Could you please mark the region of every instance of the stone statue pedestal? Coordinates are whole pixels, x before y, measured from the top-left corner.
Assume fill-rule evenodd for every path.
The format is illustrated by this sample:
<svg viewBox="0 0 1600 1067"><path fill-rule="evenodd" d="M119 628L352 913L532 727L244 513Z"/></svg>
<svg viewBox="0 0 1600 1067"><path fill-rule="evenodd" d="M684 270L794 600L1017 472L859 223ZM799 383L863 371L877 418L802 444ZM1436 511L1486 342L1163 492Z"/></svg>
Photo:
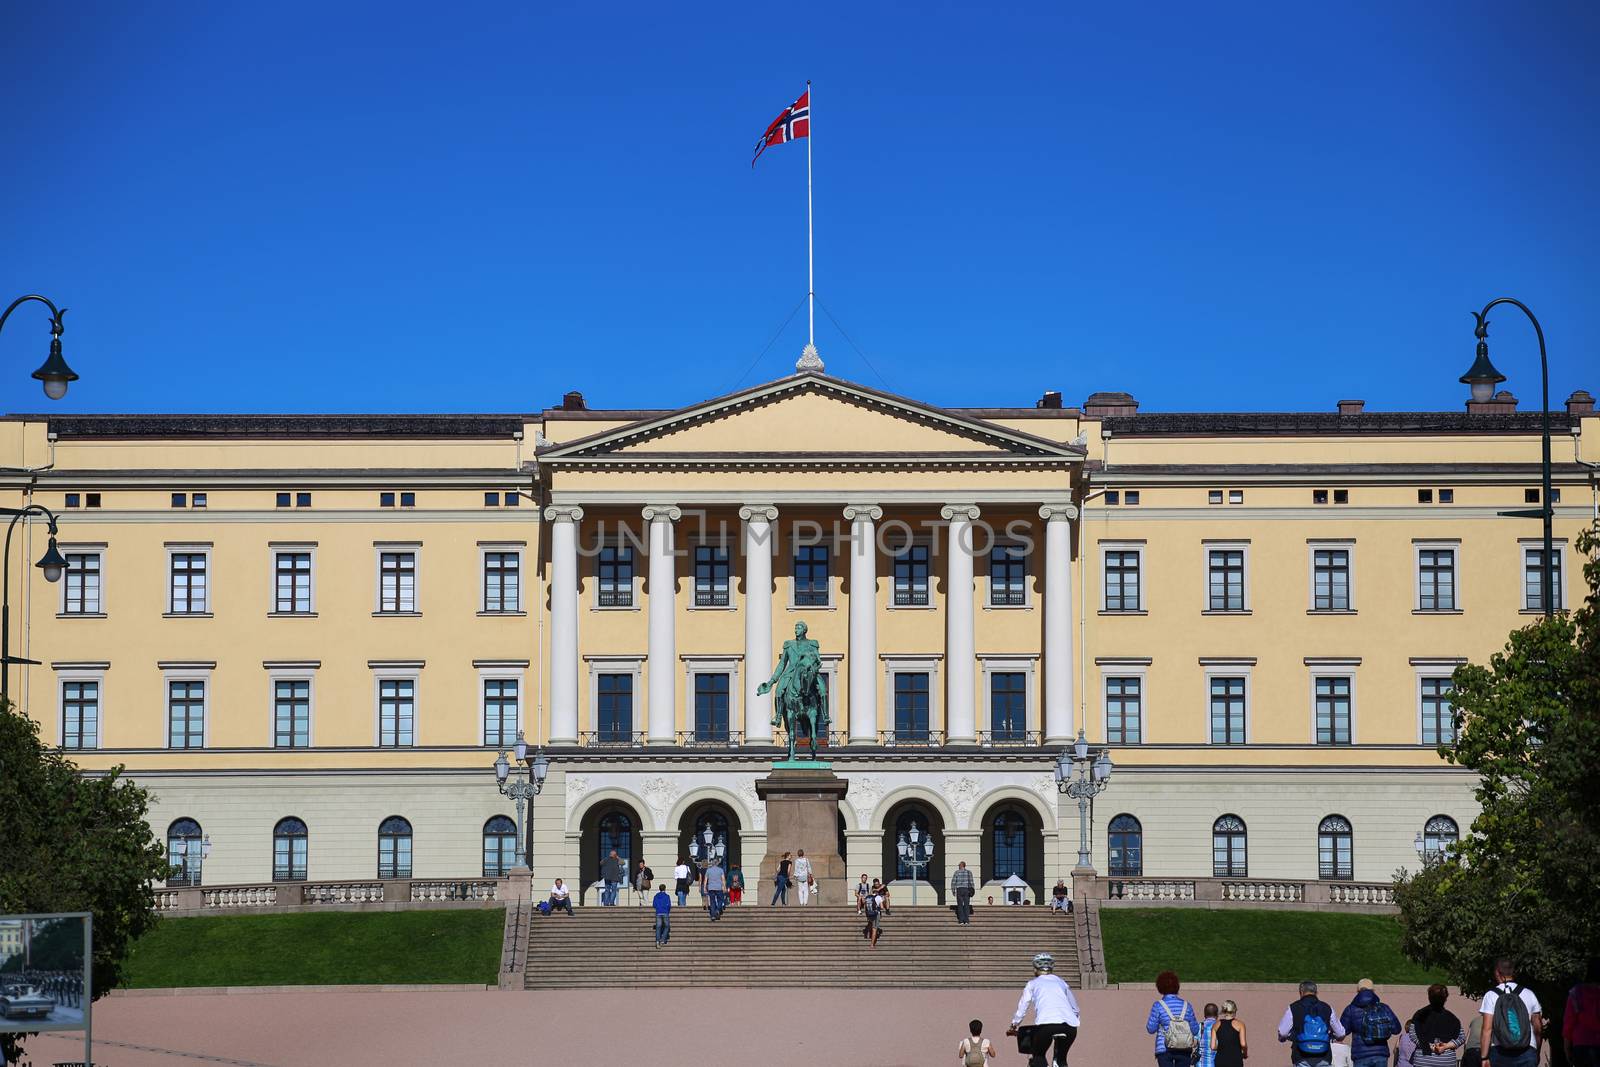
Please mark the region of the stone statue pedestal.
<svg viewBox="0 0 1600 1067"><path fill-rule="evenodd" d="M777 765L768 776L755 781L756 794L766 803L767 851L760 864L760 885L755 902L763 906L771 901L774 889L773 881L783 852L790 851L792 861L803 848L811 864L820 894L820 904L831 906L851 904L849 874L839 853L839 801L846 793L849 782L836 776L825 764L811 764L807 766ZM792 884L788 897L791 906L798 906L798 883Z"/></svg>

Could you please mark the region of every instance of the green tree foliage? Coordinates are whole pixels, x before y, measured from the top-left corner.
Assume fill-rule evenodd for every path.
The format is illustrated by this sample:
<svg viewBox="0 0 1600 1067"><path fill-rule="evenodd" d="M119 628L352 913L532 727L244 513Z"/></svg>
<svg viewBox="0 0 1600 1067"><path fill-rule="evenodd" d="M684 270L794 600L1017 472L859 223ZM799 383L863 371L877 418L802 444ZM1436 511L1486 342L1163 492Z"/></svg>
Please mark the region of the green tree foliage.
<svg viewBox="0 0 1600 1067"><path fill-rule="evenodd" d="M0 704L0 914L88 911L94 918L93 988L98 995L119 985L130 944L157 921L152 885L170 873L164 851L147 824L148 794L115 771L102 776L84 777L60 751L41 743L37 723ZM20 1035L0 1035L0 1051L14 1058L20 1053Z"/></svg>
<svg viewBox="0 0 1600 1067"><path fill-rule="evenodd" d="M1483 665L1462 665L1453 674L1457 740L1439 750L1447 760L1480 775L1476 793L1481 809L1469 832L1450 853L1411 878L1401 874L1397 888L1407 956L1446 973L1468 993L1479 994L1491 984L1494 958L1506 955L1519 963L1519 976L1535 987L1547 1009L1559 1011L1567 984L1581 976L1587 959L1600 954L1600 740L1600 531L1598 526L1579 537L1587 595L1582 607L1512 632L1504 649Z"/></svg>

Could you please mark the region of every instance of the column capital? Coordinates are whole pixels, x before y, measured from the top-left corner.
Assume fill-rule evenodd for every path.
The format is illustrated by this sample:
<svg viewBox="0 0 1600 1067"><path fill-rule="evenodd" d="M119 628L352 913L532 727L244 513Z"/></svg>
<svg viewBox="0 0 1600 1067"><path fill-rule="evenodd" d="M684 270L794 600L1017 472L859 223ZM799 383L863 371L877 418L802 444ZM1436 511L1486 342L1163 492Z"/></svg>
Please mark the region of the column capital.
<svg viewBox="0 0 1600 1067"><path fill-rule="evenodd" d="M557 522L579 522L584 516L584 512L581 506L575 505L550 505L543 510L543 517L546 521Z"/></svg>
<svg viewBox="0 0 1600 1067"><path fill-rule="evenodd" d="M945 521L956 521L960 520L973 521L979 517L980 509L974 504L948 504L941 507L940 514Z"/></svg>
<svg viewBox="0 0 1600 1067"><path fill-rule="evenodd" d="M759 521L769 523L776 520L779 512L775 506L768 504L747 504L740 507L738 513L740 518L746 522Z"/></svg>
<svg viewBox="0 0 1600 1067"><path fill-rule="evenodd" d="M681 510L677 505L669 504L647 504L642 509L642 516L646 521L653 522L657 520L675 522L681 519L682 514Z"/></svg>
<svg viewBox="0 0 1600 1067"><path fill-rule="evenodd" d="M875 504L867 503L854 503L846 506L843 510L844 517L851 522L861 519L875 522L881 519L883 515L883 511L881 507Z"/></svg>
<svg viewBox="0 0 1600 1067"><path fill-rule="evenodd" d="M1048 522L1072 520L1078 518L1079 512L1077 506L1069 502L1048 502L1041 505L1039 509L1039 516Z"/></svg>

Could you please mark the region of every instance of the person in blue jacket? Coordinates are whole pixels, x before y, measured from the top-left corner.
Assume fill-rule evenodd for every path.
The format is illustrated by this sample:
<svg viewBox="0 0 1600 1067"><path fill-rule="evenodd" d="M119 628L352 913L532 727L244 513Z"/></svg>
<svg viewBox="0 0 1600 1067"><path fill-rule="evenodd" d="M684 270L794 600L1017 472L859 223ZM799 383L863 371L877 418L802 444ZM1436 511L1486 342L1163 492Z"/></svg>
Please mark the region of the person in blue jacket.
<svg viewBox="0 0 1600 1067"><path fill-rule="evenodd" d="M1403 1032L1403 1027L1395 1013L1378 996L1370 979L1363 979L1358 983L1356 996L1340 1015L1340 1024L1351 1036L1352 1067L1388 1067L1391 1057L1389 1040Z"/></svg>

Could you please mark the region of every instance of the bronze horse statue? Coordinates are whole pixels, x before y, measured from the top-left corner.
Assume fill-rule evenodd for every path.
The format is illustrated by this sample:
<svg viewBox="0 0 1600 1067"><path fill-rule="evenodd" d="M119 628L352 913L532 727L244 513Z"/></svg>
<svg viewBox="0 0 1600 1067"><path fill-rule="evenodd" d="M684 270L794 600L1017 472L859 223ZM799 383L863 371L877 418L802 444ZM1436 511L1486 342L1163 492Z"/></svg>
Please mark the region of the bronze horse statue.
<svg viewBox="0 0 1600 1067"><path fill-rule="evenodd" d="M803 621L795 624L795 638L784 642L776 668L771 679L758 685L757 695L774 692L772 726L783 725L787 740L788 760L795 761L796 739L803 725L809 737L810 759L817 759L817 737L827 731L827 682L821 671L820 647L817 641L806 637L807 627Z"/></svg>

